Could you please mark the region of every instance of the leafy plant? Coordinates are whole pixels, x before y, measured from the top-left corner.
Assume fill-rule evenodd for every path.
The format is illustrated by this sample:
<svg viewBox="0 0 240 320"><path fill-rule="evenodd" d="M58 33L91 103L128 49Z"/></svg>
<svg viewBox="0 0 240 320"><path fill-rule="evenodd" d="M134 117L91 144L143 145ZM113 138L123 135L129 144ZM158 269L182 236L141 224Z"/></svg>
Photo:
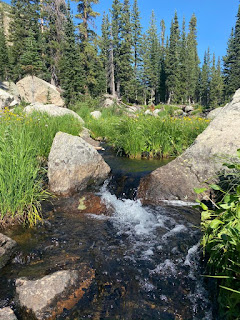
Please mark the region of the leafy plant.
<svg viewBox="0 0 240 320"><path fill-rule="evenodd" d="M218 278L219 284L219 297L218 299L224 319L240 319L240 181L239 177L240 169L240 162L225 164L228 168L232 170L231 176L233 177L227 191L220 185L215 184L210 186L213 190L221 194L221 200L215 203L211 200L214 205L215 209L209 209L207 205L201 202L200 203L203 210L201 214L201 225L203 233L202 240L203 252L207 259L208 269L212 277ZM195 189L196 193L206 192L206 188ZM238 156L240 159L240 150L238 150Z"/></svg>

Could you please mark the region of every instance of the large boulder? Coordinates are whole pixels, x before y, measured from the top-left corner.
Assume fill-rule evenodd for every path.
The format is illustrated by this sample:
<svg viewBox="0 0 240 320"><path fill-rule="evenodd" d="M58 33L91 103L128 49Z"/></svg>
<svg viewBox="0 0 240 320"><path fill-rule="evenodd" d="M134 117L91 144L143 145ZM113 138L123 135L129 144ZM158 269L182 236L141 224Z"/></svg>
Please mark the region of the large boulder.
<svg viewBox="0 0 240 320"><path fill-rule="evenodd" d="M93 183L101 183L106 179L110 171L110 167L105 162L100 154L89 144L81 138L66 133L58 132L55 137L50 152L48 162L48 174L50 189L53 192L59 195L67 196L84 189L89 185Z"/></svg>
<svg viewBox="0 0 240 320"><path fill-rule="evenodd" d="M236 152L240 147L240 88L234 96L232 101L223 108L216 116L202 134L199 135L191 147L190 147L180 156L165 166L159 168L146 177L141 180L138 192L138 197L142 199L143 203L147 204L159 204L163 200L179 200L192 201L198 198L193 188L200 188L209 184L217 181L217 176L224 168L222 164L227 161L236 157ZM204 198L204 195L198 195L199 199Z"/></svg>
<svg viewBox="0 0 240 320"><path fill-rule="evenodd" d="M99 110L95 110L97 111L94 111L90 113L92 117L92 118L97 119L97 120L101 118L102 114Z"/></svg>
<svg viewBox="0 0 240 320"><path fill-rule="evenodd" d="M13 95L12 95L8 92L2 89L0 89L0 110L2 110L7 107L11 107L10 106L14 100L15 100Z"/></svg>
<svg viewBox="0 0 240 320"><path fill-rule="evenodd" d="M14 313L10 307L6 307L1 309L0 310L0 320L17 320L17 319Z"/></svg>
<svg viewBox="0 0 240 320"><path fill-rule="evenodd" d="M73 308L83 296L88 288L89 288L95 276L94 270L82 265L79 270L66 270L58 271L52 274L37 280L29 280L25 278L16 279L16 299L17 305L25 315L24 319L30 319L45 320L49 319L54 320L57 316L62 314L65 309L69 310Z"/></svg>
<svg viewBox="0 0 240 320"><path fill-rule="evenodd" d="M217 108L216 108L209 112L207 116L207 119L212 120L220 113L221 113L221 112L223 108L224 107L219 107Z"/></svg>
<svg viewBox="0 0 240 320"><path fill-rule="evenodd" d="M35 111L39 112L46 113L51 116L59 116L70 115L78 119L81 124L84 124L84 122L82 118L75 112L66 108L60 107L53 104L52 104L33 103L32 104L24 108L24 112L28 114L30 114Z"/></svg>
<svg viewBox="0 0 240 320"><path fill-rule="evenodd" d="M26 76L26 77L22 79L16 84L18 88L22 100L23 100L29 103L38 102L45 104L48 103L53 104L57 106L64 106L64 102L60 95L60 93L58 89L53 85L52 85L45 81L37 77L33 76Z"/></svg>
<svg viewBox="0 0 240 320"><path fill-rule="evenodd" d="M6 91L13 96L14 96L15 101L19 103L21 99L19 91L17 86L14 82L8 81L3 81L5 82L0 82L0 89L1 89L5 91Z"/></svg>
<svg viewBox="0 0 240 320"><path fill-rule="evenodd" d="M0 234L0 269L4 267L11 258L15 251L17 244L15 241L1 233Z"/></svg>

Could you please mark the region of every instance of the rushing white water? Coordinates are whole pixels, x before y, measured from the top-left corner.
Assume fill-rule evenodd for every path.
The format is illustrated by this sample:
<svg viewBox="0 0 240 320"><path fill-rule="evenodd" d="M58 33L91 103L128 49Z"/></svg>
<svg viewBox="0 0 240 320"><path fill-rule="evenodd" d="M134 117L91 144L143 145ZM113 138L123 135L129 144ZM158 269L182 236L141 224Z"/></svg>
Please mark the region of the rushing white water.
<svg viewBox="0 0 240 320"><path fill-rule="evenodd" d="M108 191L106 185L101 190L100 194L103 202L113 211L113 215L109 219L115 229L118 236L124 236L130 245L126 248L125 255L125 259L138 264L142 261L149 261L148 276L140 280L140 284L143 290L147 292L158 292L153 282L160 280L163 277L167 279L174 279L184 277L190 279L185 281L190 281L193 288L187 296L192 305L193 319L200 319L196 316L200 305L205 312L205 316L201 316L201 319L211 320L212 316L208 301L207 294L203 286L201 278L199 274L199 258L200 254L199 249L199 239L194 240L198 231L190 222L177 219L173 216L169 214L169 209L162 207L153 208L149 207L144 207L139 200L119 199ZM168 300L168 295L159 293L163 302ZM188 238L189 244L185 244Z"/></svg>

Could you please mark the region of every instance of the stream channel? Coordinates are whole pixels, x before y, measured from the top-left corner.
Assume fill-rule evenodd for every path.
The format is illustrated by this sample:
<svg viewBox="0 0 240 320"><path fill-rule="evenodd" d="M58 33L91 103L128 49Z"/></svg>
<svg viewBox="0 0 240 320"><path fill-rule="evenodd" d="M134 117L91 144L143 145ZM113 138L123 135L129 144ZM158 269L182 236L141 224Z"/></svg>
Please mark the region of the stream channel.
<svg viewBox="0 0 240 320"><path fill-rule="evenodd" d="M199 229L200 222L199 213L190 207L165 204L157 207L143 207L139 201L134 199L140 178L167 162L152 160L133 160L126 158L115 157L109 149L102 154L112 169L112 176L103 186L91 191L100 197L110 211L111 215L82 214L72 210L74 202L79 201L79 195L69 199L62 200L54 199L53 203L44 205L44 223L32 228L16 227L4 233L18 241L18 252L11 262L2 270L0 278L0 307L10 305L14 306L14 279L21 277L35 279L62 269L77 269L82 262L96 270L96 275L91 287L82 300L71 310L66 312L56 319L79 320L85 319L104 320L170 320L174 319L185 320L209 320L213 319L207 291L204 286L200 258L199 241L201 235Z"/></svg>

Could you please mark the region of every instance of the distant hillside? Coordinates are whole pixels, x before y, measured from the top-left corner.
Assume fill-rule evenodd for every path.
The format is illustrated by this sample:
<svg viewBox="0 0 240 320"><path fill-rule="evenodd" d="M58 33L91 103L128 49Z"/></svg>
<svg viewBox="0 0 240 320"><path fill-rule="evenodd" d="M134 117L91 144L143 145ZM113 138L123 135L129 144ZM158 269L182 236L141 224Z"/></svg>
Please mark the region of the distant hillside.
<svg viewBox="0 0 240 320"><path fill-rule="evenodd" d="M4 29L7 39L9 35L9 30L11 19L11 6L8 4L0 0L0 18L1 16L0 23L2 19L3 22Z"/></svg>

